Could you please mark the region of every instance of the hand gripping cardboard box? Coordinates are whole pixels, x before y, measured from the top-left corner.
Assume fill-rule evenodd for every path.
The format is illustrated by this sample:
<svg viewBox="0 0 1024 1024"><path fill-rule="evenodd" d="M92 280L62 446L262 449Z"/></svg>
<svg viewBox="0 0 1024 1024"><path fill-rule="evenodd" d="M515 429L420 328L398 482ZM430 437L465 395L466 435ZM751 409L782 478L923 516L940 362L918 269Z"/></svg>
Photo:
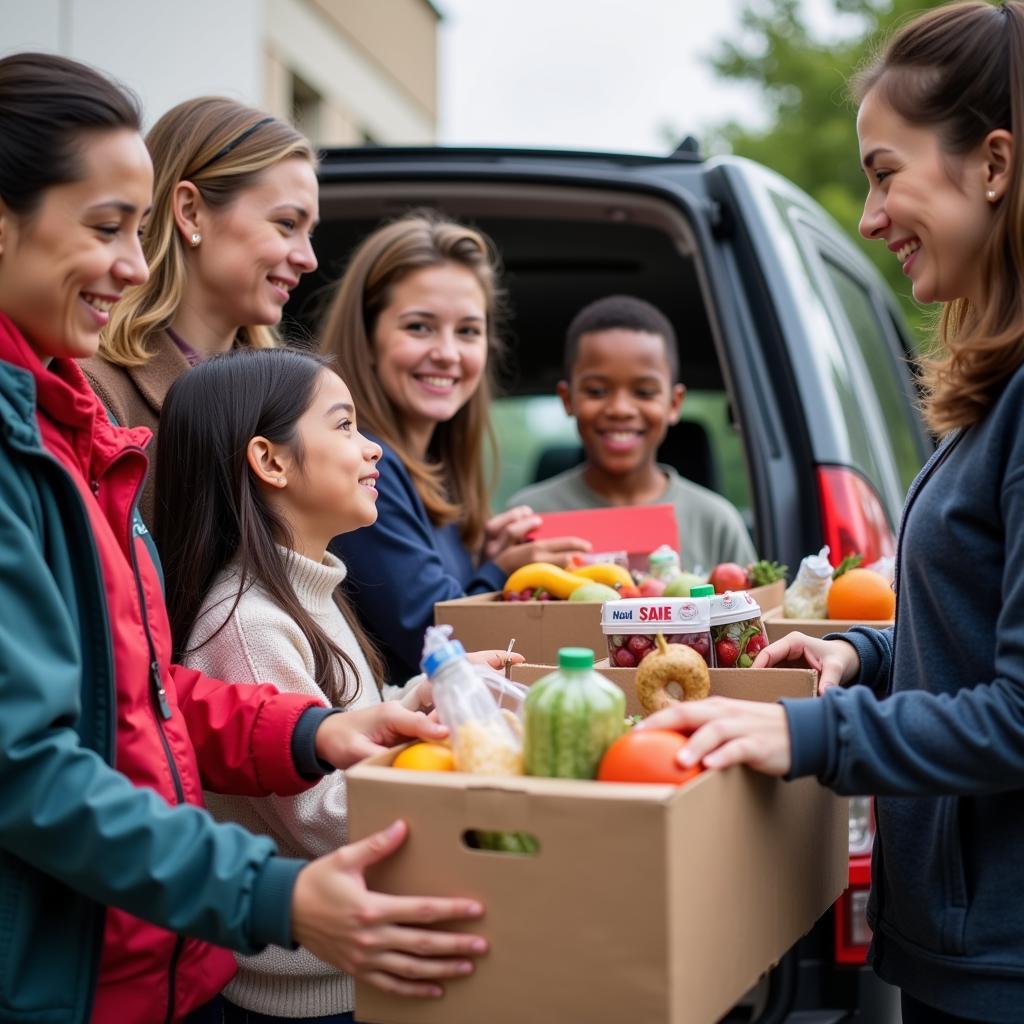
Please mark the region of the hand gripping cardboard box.
<svg viewBox="0 0 1024 1024"><path fill-rule="evenodd" d="M809 778L787 783L740 768L706 773L684 787L398 771L385 766L389 756L355 766L347 773L351 837L359 838L401 817L408 821L411 833L403 848L368 874L371 887L391 893L469 896L483 901L486 916L466 928L487 936L491 947L471 977L447 983L445 997L435 1001L407 1000L357 983L356 1018L383 1024L714 1024L802 936L847 886L847 804ZM714 693L760 700L812 695L816 676L807 670L712 670ZM539 853L529 857L467 848L464 834L475 829L530 832L539 841ZM512 679L530 683L551 668L525 665L512 669ZM630 669L605 673L629 693L633 687Z"/></svg>
<svg viewBox="0 0 1024 1024"><path fill-rule="evenodd" d="M515 650L533 664L555 664L558 649L569 645L592 648L599 658L604 656L608 644L601 630L601 604L564 601L503 602L500 593L494 592L437 603L434 608L435 624L450 623L454 634L468 650L505 649L510 639L516 638ZM784 584L780 581L764 587L754 588L749 592L763 612L781 604Z"/></svg>

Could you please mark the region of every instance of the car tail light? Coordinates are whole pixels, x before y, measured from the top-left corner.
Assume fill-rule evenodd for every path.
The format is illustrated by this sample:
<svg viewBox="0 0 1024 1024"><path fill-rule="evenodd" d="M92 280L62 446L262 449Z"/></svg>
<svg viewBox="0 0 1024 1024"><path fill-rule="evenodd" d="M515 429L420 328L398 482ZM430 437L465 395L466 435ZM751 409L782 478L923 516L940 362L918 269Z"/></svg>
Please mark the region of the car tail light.
<svg viewBox="0 0 1024 1024"><path fill-rule="evenodd" d="M876 491L866 479L849 467L821 465L816 469L821 507L823 538L830 548L830 558L836 566L846 554L861 553L866 566L884 556L893 556L895 552L895 540L884 509Z"/></svg>
<svg viewBox="0 0 1024 1024"><path fill-rule="evenodd" d="M867 922L866 911L870 886L870 856L851 857L849 869L849 886L835 905L834 923L835 933L835 961L840 964L857 965L865 963L871 938L871 930Z"/></svg>

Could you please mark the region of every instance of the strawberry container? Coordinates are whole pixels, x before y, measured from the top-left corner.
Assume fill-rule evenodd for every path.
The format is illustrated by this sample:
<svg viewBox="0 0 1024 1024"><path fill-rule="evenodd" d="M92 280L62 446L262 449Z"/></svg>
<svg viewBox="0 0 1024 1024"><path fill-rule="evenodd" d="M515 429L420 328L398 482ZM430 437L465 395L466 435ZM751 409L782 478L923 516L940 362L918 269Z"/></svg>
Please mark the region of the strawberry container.
<svg viewBox="0 0 1024 1024"><path fill-rule="evenodd" d="M602 631L606 638L610 666L622 668L633 668L656 648L655 636L660 632L668 643L684 644L694 649L710 665L712 661L712 642L710 628L710 606L708 598L633 598L607 602L602 605Z"/></svg>
<svg viewBox="0 0 1024 1024"><path fill-rule="evenodd" d="M710 629L712 640L714 665L721 668L750 668L757 654L768 644L759 604L745 591L736 591L710 597Z"/></svg>

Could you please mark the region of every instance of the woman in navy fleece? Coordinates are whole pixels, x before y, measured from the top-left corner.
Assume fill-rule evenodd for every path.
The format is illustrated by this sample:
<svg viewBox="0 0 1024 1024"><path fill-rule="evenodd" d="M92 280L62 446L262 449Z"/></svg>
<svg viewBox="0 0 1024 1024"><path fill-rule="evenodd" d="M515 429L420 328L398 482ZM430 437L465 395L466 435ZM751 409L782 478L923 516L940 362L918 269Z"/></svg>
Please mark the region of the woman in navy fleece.
<svg viewBox="0 0 1024 1024"><path fill-rule="evenodd" d="M355 251L327 314L321 333L321 350L337 358L339 372L349 384L358 405L363 432L382 445L377 521L373 526L335 538L329 549L347 565L349 589L361 620L386 657L391 682L400 682L418 670L424 629L433 622L434 602L502 588L508 572L537 559L564 564L572 553L590 546L575 538L527 543L524 538L541 520L523 505L491 518L484 449L494 447L489 418L492 370L501 349L495 323L499 292L493 247L483 234L423 210L376 229Z"/></svg>
<svg viewBox="0 0 1024 1024"><path fill-rule="evenodd" d="M1024 1019L1024 659L1024 159L1024 3L970 3L941 6L896 33L877 62L857 76L859 150L869 186L860 232L885 244L901 262L918 301L945 303L939 329L940 355L925 366L927 420L943 442L910 488L898 542L896 625L882 632L862 627L819 641L794 633L763 651L755 666L806 663L820 671L821 699L761 705L715 699L666 711L645 724L691 731L688 757L714 769L742 762L767 773L791 777L813 775L841 794L877 794L877 827L869 921L875 933L870 958L880 977L902 988L903 1022L1018 1022Z"/></svg>

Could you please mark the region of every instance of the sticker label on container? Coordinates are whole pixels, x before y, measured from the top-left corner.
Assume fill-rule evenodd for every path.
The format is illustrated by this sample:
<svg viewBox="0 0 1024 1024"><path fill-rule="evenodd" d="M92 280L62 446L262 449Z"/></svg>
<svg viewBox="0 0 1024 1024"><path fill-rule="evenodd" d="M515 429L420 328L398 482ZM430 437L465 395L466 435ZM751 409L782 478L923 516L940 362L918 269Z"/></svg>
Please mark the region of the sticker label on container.
<svg viewBox="0 0 1024 1024"><path fill-rule="evenodd" d="M602 607L602 628L607 633L626 631L657 632L669 624L699 630L709 629L710 613L708 600L698 598L632 598L606 602Z"/></svg>

